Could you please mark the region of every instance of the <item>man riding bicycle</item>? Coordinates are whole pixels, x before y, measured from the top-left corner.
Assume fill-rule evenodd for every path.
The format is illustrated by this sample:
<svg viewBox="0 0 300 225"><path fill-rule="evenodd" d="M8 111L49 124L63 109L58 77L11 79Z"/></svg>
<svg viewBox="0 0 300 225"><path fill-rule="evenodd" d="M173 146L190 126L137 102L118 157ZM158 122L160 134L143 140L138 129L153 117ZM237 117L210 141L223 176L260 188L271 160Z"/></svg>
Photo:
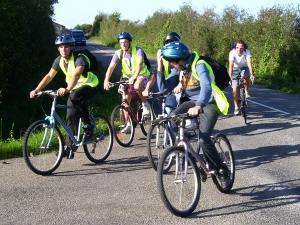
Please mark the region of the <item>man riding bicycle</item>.
<svg viewBox="0 0 300 225"><path fill-rule="evenodd" d="M234 110L234 115L238 115L239 113L238 101L239 93L239 80L236 78L240 75L243 75L243 82L245 87L246 95L247 98L250 97L249 90L249 77L253 82L255 78L255 77L253 73L253 69L250 50L246 49L246 45L244 41L242 40L238 40L235 45L235 48L230 51L229 56L229 75L231 78L233 92Z"/></svg>
<svg viewBox="0 0 300 225"><path fill-rule="evenodd" d="M69 94L67 104L67 108L66 119L67 125L76 135L78 127L80 117L85 125L83 127L86 134L86 141L93 139L93 126L90 121L87 100L97 94L97 87L99 83L97 76L90 71L90 61L88 57L83 54L74 55L75 40L71 35L67 34L56 37L55 44L58 48L60 54L54 61L50 70L49 71L40 82L36 88L30 92L30 98L34 98L38 92L44 89L53 79L60 70L65 74L66 78L67 87L62 87L57 90L57 95L62 96ZM71 139L67 138L66 143L66 152L71 150L76 151L76 147L72 145Z"/></svg>
<svg viewBox="0 0 300 225"><path fill-rule="evenodd" d="M129 84L132 84L142 102L143 102L143 115L150 115L150 106L146 99L142 94L142 92L146 86L150 76L150 72L145 63L144 58L144 53L143 49L132 44L132 40L133 38L131 34L127 32L122 32L118 35L118 39L121 49L117 50L113 56L109 66L107 70L104 82L104 89L109 90L110 88L109 81L112 74L118 62L121 62L122 68L122 79L129 79ZM132 97L133 96L128 93L123 94L123 98L130 104ZM123 131L124 132L130 131L130 126L131 125L127 124Z"/></svg>
<svg viewBox="0 0 300 225"><path fill-rule="evenodd" d="M213 167L217 170L220 177L226 174L226 168L222 162L214 145L210 137L218 118L218 112L217 108L226 115L228 108L228 103L226 97L214 83L214 75L209 64L203 60L199 60L199 55L195 52L191 53L188 47L183 42L172 42L165 45L162 49L162 55L165 60L169 61L171 66L180 71L183 77L181 81L174 90L177 94L184 89L186 97L190 100L183 103L170 114L174 114L174 115L187 112L191 115L198 115L201 111L200 118L200 130L202 134L203 147L203 151L206 157ZM219 102L216 103L217 98Z"/></svg>

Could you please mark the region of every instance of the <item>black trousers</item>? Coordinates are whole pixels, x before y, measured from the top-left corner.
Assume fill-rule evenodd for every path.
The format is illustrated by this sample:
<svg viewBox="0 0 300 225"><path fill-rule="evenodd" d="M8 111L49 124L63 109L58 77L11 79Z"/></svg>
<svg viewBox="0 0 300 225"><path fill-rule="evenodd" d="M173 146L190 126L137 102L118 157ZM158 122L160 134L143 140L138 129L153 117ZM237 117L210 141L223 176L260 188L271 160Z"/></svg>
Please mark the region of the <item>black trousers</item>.
<svg viewBox="0 0 300 225"><path fill-rule="evenodd" d="M92 97L96 95L97 91L97 87L83 86L71 92L68 98L67 105L66 122L68 127L72 130L74 135L77 134L79 119L82 118L83 123L86 124L90 124L90 120L88 108L88 100ZM67 138L66 142L67 146L71 146L71 141L67 136Z"/></svg>
<svg viewBox="0 0 300 225"><path fill-rule="evenodd" d="M218 112L217 112L215 103L212 103L207 105L202 109L203 113L200 114L200 127L199 127L201 134L201 138L200 143L202 147L205 156L209 162L209 163L213 165L215 169L223 169L224 167L217 150L215 146L210 137L218 118ZM189 110L188 109L195 106L195 102L193 101L188 101L184 102L178 107L173 111L170 113L173 115L185 113Z"/></svg>

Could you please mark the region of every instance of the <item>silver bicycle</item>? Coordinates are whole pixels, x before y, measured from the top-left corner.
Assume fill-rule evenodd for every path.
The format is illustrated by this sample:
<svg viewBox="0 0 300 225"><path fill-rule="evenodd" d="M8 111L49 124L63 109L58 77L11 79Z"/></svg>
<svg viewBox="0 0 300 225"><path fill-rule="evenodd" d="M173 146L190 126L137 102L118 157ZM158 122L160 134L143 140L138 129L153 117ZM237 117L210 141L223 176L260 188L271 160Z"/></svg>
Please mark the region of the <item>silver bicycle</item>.
<svg viewBox="0 0 300 225"><path fill-rule="evenodd" d="M169 148L162 155L159 161L157 171L157 179L159 192L162 200L167 209L175 215L183 217L190 215L194 210L199 202L201 189L201 181L205 182L210 175L218 190L224 193L228 193L231 189L233 185L235 177L235 165L233 152L230 143L224 134L217 134L212 138L220 157L224 165L227 169L225 173L221 175L215 170L211 166L204 155L196 152L184 134L185 120L189 118L188 113L183 113L185 114L176 115L165 118L167 120L173 120L179 125L179 141L177 145ZM165 164L169 162L171 158L172 160L169 170L165 170Z"/></svg>

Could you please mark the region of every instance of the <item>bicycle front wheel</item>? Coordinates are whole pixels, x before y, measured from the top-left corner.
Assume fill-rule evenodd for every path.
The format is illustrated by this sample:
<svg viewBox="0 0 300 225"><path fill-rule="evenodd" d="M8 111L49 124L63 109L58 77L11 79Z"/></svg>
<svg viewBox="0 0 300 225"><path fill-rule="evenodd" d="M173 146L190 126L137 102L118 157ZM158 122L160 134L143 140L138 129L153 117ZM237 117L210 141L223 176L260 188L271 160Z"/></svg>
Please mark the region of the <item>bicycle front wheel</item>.
<svg viewBox="0 0 300 225"><path fill-rule="evenodd" d="M226 174L225 179L220 180L220 178L216 175L212 175L213 182L214 182L220 192L224 193L228 193L231 189L233 185L235 178L235 162L233 153L231 145L229 141L225 135L223 134L216 134L213 140L220 157L224 165L227 169L228 174Z"/></svg>
<svg viewBox="0 0 300 225"><path fill-rule="evenodd" d="M172 138L171 133L166 123L154 123L150 128L149 132L147 136L147 152L149 161L151 165L154 170L157 170L158 161L165 150L174 145ZM164 166L164 169L167 170L171 167L172 158L169 158Z"/></svg>
<svg viewBox="0 0 300 225"><path fill-rule="evenodd" d="M57 169L61 162L63 155L63 139L61 133L57 127L52 127L49 122L44 120L40 120L33 123L27 130L25 134L22 150L23 152L23 156L28 167L35 173L41 175L48 175Z"/></svg>
<svg viewBox="0 0 300 225"><path fill-rule="evenodd" d="M247 106L247 102L246 98L245 91L244 89L241 89L240 96L241 100L240 105L241 103L240 108L240 110L241 114L244 119L245 124L247 124L247 114L246 110Z"/></svg>
<svg viewBox="0 0 300 225"><path fill-rule="evenodd" d="M86 155L89 160L95 163L100 163L107 159L111 152L113 144L113 131L111 126L108 120L104 117L99 115L92 118L92 122L94 126L94 128L95 142L92 142L88 144L83 144L84 151Z"/></svg>
<svg viewBox="0 0 300 225"><path fill-rule="evenodd" d="M114 109L111 116L111 123L113 131L115 138L118 143L119 144L124 147L128 147L132 142L134 137L135 130L133 122L132 116L125 108L120 105L119 105L114 108Z"/></svg>
<svg viewBox="0 0 300 225"><path fill-rule="evenodd" d="M196 163L193 158L191 158L189 154L187 158L183 146L173 146L164 152L158 164L157 175L158 186L160 195L163 202L167 209L175 215L183 217L190 215L194 210L199 202L200 196L201 187L200 176ZM171 156L173 160L170 169L167 171L164 170L164 166Z"/></svg>

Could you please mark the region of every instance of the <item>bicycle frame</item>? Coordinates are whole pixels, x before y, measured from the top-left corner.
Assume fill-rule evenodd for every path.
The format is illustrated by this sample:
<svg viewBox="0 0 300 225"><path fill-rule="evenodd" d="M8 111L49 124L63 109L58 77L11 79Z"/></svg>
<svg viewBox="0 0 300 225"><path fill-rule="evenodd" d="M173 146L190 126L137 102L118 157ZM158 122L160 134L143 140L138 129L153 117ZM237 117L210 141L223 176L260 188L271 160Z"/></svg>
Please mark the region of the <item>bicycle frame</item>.
<svg viewBox="0 0 300 225"><path fill-rule="evenodd" d="M81 117L79 120L78 131L77 136L74 136L73 131L68 127L64 121L59 115L56 111L56 108L66 108L66 106L64 105L56 104L57 98L57 96L55 95L51 95L53 98L51 109L51 112L49 116L46 116L45 120L48 120L52 128L54 128L56 125L56 121L61 125L66 132L68 136L75 145L78 146L82 144L82 141L80 141L81 125L82 124ZM52 133L51 136L52 138ZM53 133L53 130L52 131ZM46 133L45 134L46 136Z"/></svg>

